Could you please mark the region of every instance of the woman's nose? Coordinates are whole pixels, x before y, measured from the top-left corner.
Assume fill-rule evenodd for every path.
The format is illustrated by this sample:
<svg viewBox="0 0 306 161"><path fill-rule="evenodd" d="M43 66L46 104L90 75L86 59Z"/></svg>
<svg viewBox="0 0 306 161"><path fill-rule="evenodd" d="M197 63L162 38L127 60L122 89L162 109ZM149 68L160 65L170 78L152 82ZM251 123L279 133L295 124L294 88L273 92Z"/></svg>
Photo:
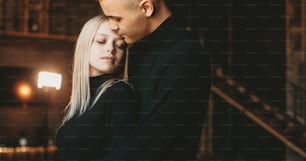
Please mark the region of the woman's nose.
<svg viewBox="0 0 306 161"><path fill-rule="evenodd" d="M106 52L109 53L114 54L115 50L114 45L110 44L108 44L106 48Z"/></svg>

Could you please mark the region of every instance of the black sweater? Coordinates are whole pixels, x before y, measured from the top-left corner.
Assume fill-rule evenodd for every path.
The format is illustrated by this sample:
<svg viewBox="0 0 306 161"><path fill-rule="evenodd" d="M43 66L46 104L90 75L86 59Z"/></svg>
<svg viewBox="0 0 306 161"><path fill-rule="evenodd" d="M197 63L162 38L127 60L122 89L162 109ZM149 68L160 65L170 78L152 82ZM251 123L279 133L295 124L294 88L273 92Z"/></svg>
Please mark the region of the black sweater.
<svg viewBox="0 0 306 161"><path fill-rule="evenodd" d="M101 160L108 161L124 160L125 161L138 161L142 160L149 161L188 161L195 160L199 142L199 138L202 130L208 105L208 99L210 91L210 82L209 53L201 47L195 35L180 28L176 28L174 21L171 17L160 25L158 29L138 43L134 44L130 51L130 59L129 66L130 78L140 99L140 108L139 112L140 122L139 127L134 131L133 135L128 138L106 158L101 158Z"/></svg>
<svg viewBox="0 0 306 161"><path fill-rule="evenodd" d="M119 145L122 140L128 136L137 124L137 101L134 92L130 86L124 82L120 81L108 88L93 107L82 115L67 122L58 129L56 137L56 144L65 160L89 161L103 158L110 152ZM109 76L90 77L90 83L92 98L96 95L97 89L101 84L109 78Z"/></svg>

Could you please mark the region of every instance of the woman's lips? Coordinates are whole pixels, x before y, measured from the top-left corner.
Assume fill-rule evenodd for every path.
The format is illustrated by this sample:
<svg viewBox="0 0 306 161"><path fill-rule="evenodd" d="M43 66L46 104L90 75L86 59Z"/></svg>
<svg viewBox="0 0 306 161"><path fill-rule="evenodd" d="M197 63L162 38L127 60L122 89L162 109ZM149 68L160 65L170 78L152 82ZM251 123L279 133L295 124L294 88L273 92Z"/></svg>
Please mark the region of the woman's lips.
<svg viewBox="0 0 306 161"><path fill-rule="evenodd" d="M99 59L112 61L114 60L114 57L108 56L103 56L105 57L102 57Z"/></svg>

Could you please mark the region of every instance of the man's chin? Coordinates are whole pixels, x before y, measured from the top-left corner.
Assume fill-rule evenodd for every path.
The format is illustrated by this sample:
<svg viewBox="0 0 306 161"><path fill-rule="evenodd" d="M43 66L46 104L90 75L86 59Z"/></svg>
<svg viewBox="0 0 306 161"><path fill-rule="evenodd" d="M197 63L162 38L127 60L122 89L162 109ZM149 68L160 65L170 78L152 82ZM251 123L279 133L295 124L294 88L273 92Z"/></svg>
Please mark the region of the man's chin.
<svg viewBox="0 0 306 161"><path fill-rule="evenodd" d="M129 39L125 37L124 39L125 43L129 46L130 46L135 42L133 42Z"/></svg>

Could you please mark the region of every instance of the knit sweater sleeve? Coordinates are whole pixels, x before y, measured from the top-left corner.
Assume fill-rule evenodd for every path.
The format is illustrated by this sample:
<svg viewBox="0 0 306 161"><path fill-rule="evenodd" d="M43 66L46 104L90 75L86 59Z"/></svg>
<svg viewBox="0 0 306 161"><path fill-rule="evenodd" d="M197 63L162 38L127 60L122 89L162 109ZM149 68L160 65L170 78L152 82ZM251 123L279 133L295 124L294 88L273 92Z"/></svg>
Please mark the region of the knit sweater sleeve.
<svg viewBox="0 0 306 161"><path fill-rule="evenodd" d="M111 96L113 101L111 107L111 138L112 138L110 143L112 149L116 148L122 141L128 137L135 128L137 126L138 120L138 99L136 99L135 93L131 86L125 82L123 81L119 81L113 85L111 93L113 94Z"/></svg>

